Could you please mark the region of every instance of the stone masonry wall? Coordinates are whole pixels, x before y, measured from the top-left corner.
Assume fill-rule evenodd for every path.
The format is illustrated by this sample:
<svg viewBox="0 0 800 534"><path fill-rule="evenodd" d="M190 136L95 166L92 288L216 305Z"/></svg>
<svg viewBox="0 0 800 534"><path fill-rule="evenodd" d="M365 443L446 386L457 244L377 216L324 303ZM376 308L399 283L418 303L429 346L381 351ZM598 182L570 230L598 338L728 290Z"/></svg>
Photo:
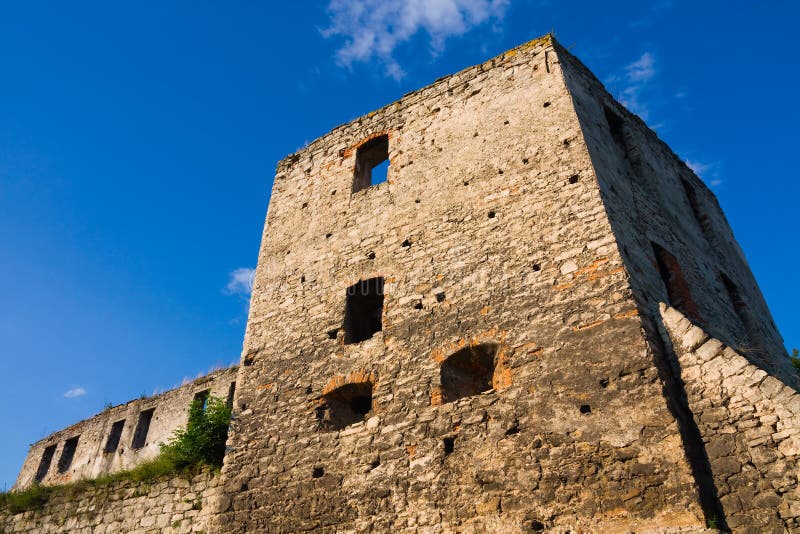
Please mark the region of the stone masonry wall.
<svg viewBox="0 0 800 534"><path fill-rule="evenodd" d="M124 404L111 407L96 415L52 434L32 444L18 476L14 489L24 488L33 483L47 447L56 447L45 475L39 482L43 484L60 484L87 478L95 478L103 474L129 469L146 460L154 458L159 452L159 444L168 440L175 430L186 425L189 406L197 393L208 390L216 397L227 398L236 379L237 367L214 372L182 386L158 395L136 399ZM155 410L142 447L136 448L131 445L140 413L150 409ZM59 466L66 440L78 437L77 447L70 465L62 471ZM106 447L113 423L125 421L118 445L114 451L106 452Z"/></svg>
<svg viewBox="0 0 800 534"><path fill-rule="evenodd" d="M148 534L208 533L208 519L218 507L219 493L219 475L207 472L188 480L182 478L166 479L150 483L120 482L101 487L77 490L73 493L57 493L42 508L12 515L7 509L0 508L0 533L7 534L22 533L53 534L67 532L76 532L100 534L120 534L125 533Z"/></svg>
<svg viewBox="0 0 800 534"><path fill-rule="evenodd" d="M231 506L223 506L215 528L221 532L381 531L480 532L659 529L666 531L704 528L704 519L675 418L669 410L602 199L556 50L549 36L444 79L335 130L280 163L277 170L259 258L238 382L237 402L222 476ZM460 349L489 342L498 345L492 389L448 403L442 396L441 363ZM384 276L385 290L381 331L362 343L344 344L345 289L358 280ZM326 394L344 384L372 384L372 406L364 419L337 431L325 428L318 416ZM353 193L355 157L361 143L387 132L390 163L387 182Z"/></svg>
<svg viewBox="0 0 800 534"><path fill-rule="evenodd" d="M798 459L800 452L800 396L795 390L751 363L744 356L709 335L677 310L661 304L661 315L676 352L689 404L706 446L715 482L728 524L735 532L794 532L800 530L800 497Z"/></svg>

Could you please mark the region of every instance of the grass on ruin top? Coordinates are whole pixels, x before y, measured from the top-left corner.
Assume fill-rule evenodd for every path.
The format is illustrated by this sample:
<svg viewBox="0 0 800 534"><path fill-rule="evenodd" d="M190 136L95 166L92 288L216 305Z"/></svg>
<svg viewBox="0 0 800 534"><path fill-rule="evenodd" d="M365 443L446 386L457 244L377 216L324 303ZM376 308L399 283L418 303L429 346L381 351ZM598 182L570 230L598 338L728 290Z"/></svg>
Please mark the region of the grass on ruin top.
<svg viewBox="0 0 800 534"><path fill-rule="evenodd" d="M52 496L64 494L69 497L85 491L124 482L147 483L170 477L179 477L189 479L205 470L219 471L223 459L231 410L221 398L210 397L206 399L197 399L191 404L187 426L176 431L168 443L162 444L160 455L129 470L100 476L94 479L85 479L62 485L46 485L34 484L22 490L0 493L0 508L6 508L13 514L40 508L48 502Z"/></svg>

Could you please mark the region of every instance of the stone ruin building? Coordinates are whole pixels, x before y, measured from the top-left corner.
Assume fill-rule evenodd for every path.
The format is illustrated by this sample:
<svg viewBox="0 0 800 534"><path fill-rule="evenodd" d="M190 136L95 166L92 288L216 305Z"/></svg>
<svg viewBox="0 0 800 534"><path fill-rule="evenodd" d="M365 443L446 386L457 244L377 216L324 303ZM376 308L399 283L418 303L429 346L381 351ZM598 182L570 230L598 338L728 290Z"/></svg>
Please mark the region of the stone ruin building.
<svg viewBox="0 0 800 534"><path fill-rule="evenodd" d="M712 191L637 117L622 107L583 64L548 35L436 82L334 130L278 164L265 225L240 365L235 380L234 413L222 475L208 483L206 514L190 528L210 532L692 532L713 528L743 532L800 532L800 492L797 487L800 420L798 380L763 297ZM85 476L104 470L101 445L122 418L133 423L148 407L134 403L92 424L91 450L75 453ZM167 522L160 507L156 518L116 519L119 531L191 531ZM20 478L24 485L53 444L78 432L69 429L33 446ZM48 518L6 521L19 532L34 523L46 532ZM227 391L234 379L226 370L212 379L214 390ZM105 512L124 509L124 502L93 503ZM179 394L186 405L200 385Z"/></svg>

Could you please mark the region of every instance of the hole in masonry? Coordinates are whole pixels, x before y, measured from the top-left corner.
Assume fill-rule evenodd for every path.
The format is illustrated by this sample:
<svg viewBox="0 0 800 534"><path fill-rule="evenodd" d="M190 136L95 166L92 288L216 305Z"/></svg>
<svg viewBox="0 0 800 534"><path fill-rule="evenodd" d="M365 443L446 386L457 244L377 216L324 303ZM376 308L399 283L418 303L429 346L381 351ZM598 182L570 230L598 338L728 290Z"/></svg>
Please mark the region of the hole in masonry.
<svg viewBox="0 0 800 534"><path fill-rule="evenodd" d="M497 345L490 343L478 344L480 345L469 346L459 350L448 357L442 362L441 371L442 401L447 402L453 402L459 399L480 394L485 391L491 390L496 365L495 358L497 351Z"/></svg>
<svg viewBox="0 0 800 534"><path fill-rule="evenodd" d="M367 258L371 260L374 260L376 256L374 251L370 251L367 255Z"/></svg>
<svg viewBox="0 0 800 534"><path fill-rule="evenodd" d="M444 293L437 293L435 296L437 302L441 303L441 302L445 301L446 298Z"/></svg>
<svg viewBox="0 0 800 534"><path fill-rule="evenodd" d="M606 388L609 384L609 380L608 378L604 378L599 381L600 388Z"/></svg>
<svg viewBox="0 0 800 534"><path fill-rule="evenodd" d="M569 177L569 182L570 184L574 184L578 182L579 178L579 175L576 174Z"/></svg>
<svg viewBox="0 0 800 534"><path fill-rule="evenodd" d="M300 280L301 283L303 283L307 280L306 279L305 275L301 275Z"/></svg>
<svg viewBox="0 0 800 534"><path fill-rule="evenodd" d="M508 119L507 121L506 119L504 122L504 125L508 125L509 123Z"/></svg>
<svg viewBox="0 0 800 534"><path fill-rule="evenodd" d="M307 386L305 390L306 395L307 394L311 394L313 391L312 387L311 386Z"/></svg>
<svg viewBox="0 0 800 534"><path fill-rule="evenodd" d="M455 437L447 437L443 439L443 444L444 452L445 456L447 456L454 452Z"/></svg>
<svg viewBox="0 0 800 534"><path fill-rule="evenodd" d="M552 104L548 101L543 103L543 107L546 108L550 106Z"/></svg>
<svg viewBox="0 0 800 534"><path fill-rule="evenodd" d="M503 173L504 175L504 171L502 169L498 169L498 174L502 175Z"/></svg>
<svg viewBox="0 0 800 534"><path fill-rule="evenodd" d="M402 243L401 246L407 248L411 246L411 243L409 239L405 239Z"/></svg>
<svg viewBox="0 0 800 534"><path fill-rule="evenodd" d="M565 147L569 147L570 145L570 141L568 139L564 139L563 142L563 146Z"/></svg>
<svg viewBox="0 0 800 534"><path fill-rule="evenodd" d="M420 199L415 199L415 203L419 204L420 203Z"/></svg>
<svg viewBox="0 0 800 534"><path fill-rule="evenodd" d="M423 306L421 301L417 301L413 306L414 309L419 310L423 309Z"/></svg>
<svg viewBox="0 0 800 534"><path fill-rule="evenodd" d="M496 212L494 211L489 211L488 214L488 218L495 218L496 214Z"/></svg>
<svg viewBox="0 0 800 534"><path fill-rule="evenodd" d="M312 470L312 477L315 478L321 478L324 474L324 469L321 467L314 467Z"/></svg>
<svg viewBox="0 0 800 534"><path fill-rule="evenodd" d="M246 355L243 361L243 365L246 366L250 366L253 364L254 360L254 355Z"/></svg>
<svg viewBox="0 0 800 534"><path fill-rule="evenodd" d="M515 435L519 433L520 429L517 421L514 421L513 425L510 428L506 430L505 435L509 436L511 435Z"/></svg>
<svg viewBox="0 0 800 534"><path fill-rule="evenodd" d="M527 158L523 158L522 160L523 164L527 164L526 165L529 163L529 159Z"/></svg>
<svg viewBox="0 0 800 534"><path fill-rule="evenodd" d="M302 207L302 208L306 208L308 206L308 202L303 202Z"/></svg>
<svg viewBox="0 0 800 534"><path fill-rule="evenodd" d="M382 316L384 297L384 281L383 277L379 277L360 281L347 288L346 296L344 326L345 336L344 340L345 344L357 343L367 340L382 329Z"/></svg>
<svg viewBox="0 0 800 534"><path fill-rule="evenodd" d="M332 196L336 194L337 191L335 189L331 191L331 194Z"/></svg>
<svg viewBox="0 0 800 534"><path fill-rule="evenodd" d="M330 238L332 235L332 233L326 233L325 238L326 236L326 239Z"/></svg>
<svg viewBox="0 0 800 534"><path fill-rule="evenodd" d="M464 181L463 184L464 186L468 186L469 185L469 181Z"/></svg>
<svg viewBox="0 0 800 534"><path fill-rule="evenodd" d="M338 336L339 328L335 328L337 329L330 330L327 334L330 339L334 339L335 340Z"/></svg>
<svg viewBox="0 0 800 534"><path fill-rule="evenodd" d="M370 464L370 466L373 470L374 469L380 466L381 462L380 461L380 457L376 457Z"/></svg>
<svg viewBox="0 0 800 534"><path fill-rule="evenodd" d="M348 383L334 390L323 395L323 403L317 410L317 418L323 429L328 430L339 430L366 419L373 407L372 402L373 386L371 382Z"/></svg>
<svg viewBox="0 0 800 534"><path fill-rule="evenodd" d="M587 414L591 412L591 407L588 405L581 405L579 409L580 413L585 414Z"/></svg>
<svg viewBox="0 0 800 534"><path fill-rule="evenodd" d="M545 530L545 526L541 521L537 520L532 520L530 524L530 530L533 532L542 532Z"/></svg>
<svg viewBox="0 0 800 534"><path fill-rule="evenodd" d="M541 269L541 265L537 263L534 263L532 266L532 270L535 272L539 272Z"/></svg>
<svg viewBox="0 0 800 534"><path fill-rule="evenodd" d="M473 137L478 137L479 133L478 135L478 132L475 132L473 135Z"/></svg>

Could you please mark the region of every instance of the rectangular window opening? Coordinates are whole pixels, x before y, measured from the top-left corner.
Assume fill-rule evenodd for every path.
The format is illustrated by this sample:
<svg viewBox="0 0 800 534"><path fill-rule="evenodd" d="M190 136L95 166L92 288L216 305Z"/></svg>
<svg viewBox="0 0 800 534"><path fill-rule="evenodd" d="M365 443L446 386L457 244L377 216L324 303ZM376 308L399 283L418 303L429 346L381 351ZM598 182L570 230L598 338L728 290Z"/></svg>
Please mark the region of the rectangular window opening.
<svg viewBox="0 0 800 534"><path fill-rule="evenodd" d="M56 449L56 443L45 448L42 455L38 468L35 475L35 482L41 482L45 478L50 468Z"/></svg>
<svg viewBox="0 0 800 534"><path fill-rule="evenodd" d="M115 452L118 448L120 442L121 436L124 426L125 420L121 420L113 423L104 449L104 453L111 453Z"/></svg>
<svg viewBox="0 0 800 534"><path fill-rule="evenodd" d="M356 152L353 188L353 193L383 182L387 179L389 164L389 139L387 133L369 140L357 148Z"/></svg>
<svg viewBox="0 0 800 534"><path fill-rule="evenodd" d="M80 436L76 436L66 440L59 459L57 468L59 473L64 473L70 468L75 454Z"/></svg>
<svg viewBox="0 0 800 534"><path fill-rule="evenodd" d="M194 397L193 402L201 402L202 411L204 412L207 410L209 397L210 397L210 388L202 391L195 393Z"/></svg>
<svg viewBox="0 0 800 534"><path fill-rule="evenodd" d="M728 276L720 272L720 276L734 310L743 325L749 334L753 326L751 322L747 302L743 297L739 288Z"/></svg>
<svg viewBox="0 0 800 534"><path fill-rule="evenodd" d="M139 449L145 446L147 442L146 441L155 408L150 408L152 409L145 410L140 413L139 418L134 433L131 446L134 449Z"/></svg>
<svg viewBox="0 0 800 534"><path fill-rule="evenodd" d="M236 382L234 381L235 382L231 382L229 388L226 401L226 404L228 408L232 408L233 406L235 392L236 386Z"/></svg>
<svg viewBox="0 0 800 534"><path fill-rule="evenodd" d="M625 139L624 124L622 117L608 107L604 105L604 113L612 135L613 140L624 153L627 153L627 143Z"/></svg>
<svg viewBox="0 0 800 534"><path fill-rule="evenodd" d="M657 244L651 242L652 247L655 255L660 276L666 288L669 304L677 309L695 321L700 321L700 316L696 304L691 294L688 283L685 277L682 269L676 258L669 252Z"/></svg>
<svg viewBox="0 0 800 534"><path fill-rule="evenodd" d="M383 277L378 277L361 281L347 288L344 325L345 335L344 344L359 343L370 338L377 332L382 331L382 317L384 297L384 281Z"/></svg>
<svg viewBox="0 0 800 534"><path fill-rule="evenodd" d="M713 231L709 218L705 212L701 207L696 191L692 185L688 183L685 179L680 179L682 184L690 207L697 223L706 239L710 241Z"/></svg>

